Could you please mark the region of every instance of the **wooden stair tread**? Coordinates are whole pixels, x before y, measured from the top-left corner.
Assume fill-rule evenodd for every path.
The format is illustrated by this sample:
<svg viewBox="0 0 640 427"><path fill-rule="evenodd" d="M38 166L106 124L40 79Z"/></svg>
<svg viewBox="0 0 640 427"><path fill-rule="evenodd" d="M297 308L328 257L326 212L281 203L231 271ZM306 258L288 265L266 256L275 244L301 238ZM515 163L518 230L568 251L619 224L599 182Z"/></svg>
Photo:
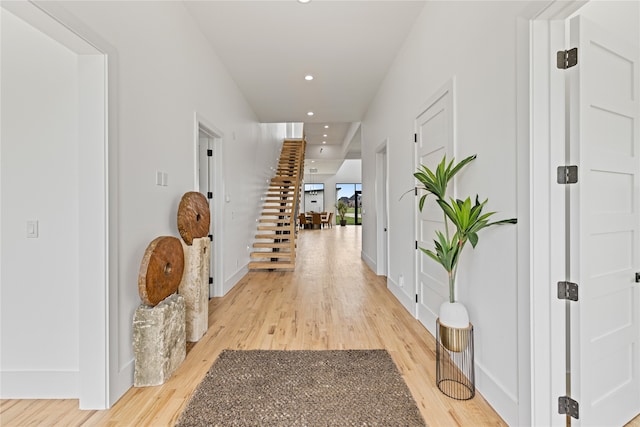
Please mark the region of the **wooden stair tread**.
<svg viewBox="0 0 640 427"><path fill-rule="evenodd" d="M289 248L294 244L291 242L283 242L279 243L269 242L256 242L252 244L254 248L276 248L280 249L285 248Z"/></svg>
<svg viewBox="0 0 640 427"><path fill-rule="evenodd" d="M249 269L294 269L296 264L289 262L282 261L266 262L260 262L256 261L254 262L250 262L248 266Z"/></svg>
<svg viewBox="0 0 640 427"><path fill-rule="evenodd" d="M285 251L255 251L250 253L250 258L276 258L281 259L288 258L286 259L292 258L293 252Z"/></svg>
<svg viewBox="0 0 640 427"><path fill-rule="evenodd" d="M274 212L276 213L268 212L263 212L260 217L260 218L265 217L278 217L282 216L291 218L293 215L290 214L292 213Z"/></svg>
<svg viewBox="0 0 640 427"><path fill-rule="evenodd" d="M261 231L289 231L290 229L290 227L278 226L268 226L260 225L256 228Z"/></svg>
<svg viewBox="0 0 640 427"><path fill-rule="evenodd" d="M295 240L283 237L283 235L261 234L257 234L254 238L257 240L267 240L274 241L278 240L284 243L285 242L291 242ZM285 236L289 236L293 237L293 235L284 235Z"/></svg>

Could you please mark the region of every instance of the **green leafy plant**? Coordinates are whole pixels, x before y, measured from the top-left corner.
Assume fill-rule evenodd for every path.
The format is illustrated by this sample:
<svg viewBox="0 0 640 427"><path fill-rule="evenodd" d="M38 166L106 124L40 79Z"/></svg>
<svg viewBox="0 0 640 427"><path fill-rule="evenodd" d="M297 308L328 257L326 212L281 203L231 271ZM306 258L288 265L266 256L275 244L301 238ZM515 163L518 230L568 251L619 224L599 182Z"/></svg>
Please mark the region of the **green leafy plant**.
<svg viewBox="0 0 640 427"><path fill-rule="evenodd" d="M345 221L345 216L347 212L348 208L348 206L343 200L339 200L336 204L335 206L341 221Z"/></svg>
<svg viewBox="0 0 640 427"><path fill-rule="evenodd" d="M443 211L445 232L436 231L435 250L420 248L424 253L444 267L448 274L449 290L449 301L453 304L455 283L460 255L468 241L474 249L478 242L478 232L490 226L502 224L514 224L518 222L515 218L490 222L489 218L496 212L481 213L489 199L485 199L481 204L477 195L473 204L469 196L464 200L450 198L447 202L446 195L448 184L461 169L475 159L477 155L471 155L455 165L453 159L447 164L445 155L434 171L421 164L414 176L422 184L417 188L427 193L422 195L419 201L419 211L423 210L426 199L429 195L435 195L437 203ZM450 235L449 222L455 227L455 232Z"/></svg>

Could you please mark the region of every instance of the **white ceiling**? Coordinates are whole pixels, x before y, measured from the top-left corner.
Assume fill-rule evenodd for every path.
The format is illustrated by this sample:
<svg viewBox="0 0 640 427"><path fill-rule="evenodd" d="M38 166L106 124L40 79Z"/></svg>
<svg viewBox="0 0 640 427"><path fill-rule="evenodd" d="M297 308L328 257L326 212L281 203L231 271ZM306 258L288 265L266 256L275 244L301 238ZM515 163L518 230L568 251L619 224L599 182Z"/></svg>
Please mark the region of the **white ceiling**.
<svg viewBox="0 0 640 427"><path fill-rule="evenodd" d="M261 122L304 122L308 144L342 145L352 122L360 122L424 4L424 0L403 1L333 0L314 0L304 5L295 0L225 1L184 1L186 7L200 27L255 112ZM314 80L308 82L303 78L308 74L314 75ZM311 118L306 114L309 110L315 112ZM330 124L326 132L323 127Z"/></svg>

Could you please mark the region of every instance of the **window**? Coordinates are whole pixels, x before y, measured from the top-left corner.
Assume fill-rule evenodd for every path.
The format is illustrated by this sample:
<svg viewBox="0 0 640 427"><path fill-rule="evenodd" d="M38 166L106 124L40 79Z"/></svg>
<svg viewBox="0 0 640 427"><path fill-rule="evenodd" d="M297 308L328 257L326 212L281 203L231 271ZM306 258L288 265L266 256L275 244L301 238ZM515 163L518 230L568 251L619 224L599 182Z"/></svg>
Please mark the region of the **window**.
<svg viewBox="0 0 640 427"><path fill-rule="evenodd" d="M348 208L345 218L348 224L361 225L362 213L362 199L361 183L336 183L336 203L341 200L347 204ZM339 221L339 217L337 217L337 224Z"/></svg>

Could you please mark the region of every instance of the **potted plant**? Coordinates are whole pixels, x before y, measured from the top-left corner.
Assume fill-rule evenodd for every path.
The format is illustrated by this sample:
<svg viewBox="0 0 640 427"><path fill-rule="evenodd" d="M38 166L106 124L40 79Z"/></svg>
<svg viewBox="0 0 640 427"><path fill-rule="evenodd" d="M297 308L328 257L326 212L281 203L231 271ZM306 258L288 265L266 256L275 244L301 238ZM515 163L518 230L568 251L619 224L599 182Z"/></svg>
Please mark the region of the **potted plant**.
<svg viewBox="0 0 640 427"><path fill-rule="evenodd" d="M348 209L348 206L343 200L339 200L335 205L338 215L340 219L340 225L342 226L346 226L346 222L345 216Z"/></svg>
<svg viewBox="0 0 640 427"><path fill-rule="evenodd" d="M439 311L440 333L443 345L452 351L463 351L467 343L459 337L467 336L461 332L469 327L469 317L465 305L455 301L455 284L460 255L468 242L474 249L478 242L478 233L483 229L493 225L517 223L517 219L513 218L489 223L489 219L495 212L482 213L488 199L480 202L477 194L473 203L469 197L463 200L451 198L447 199L446 193L448 184L461 169L475 159L477 155L473 155L466 158L454 166L452 159L447 165L445 156L433 171L422 164L414 175L421 185L417 187L425 192L419 200L419 211L423 210L426 198L430 195L435 196L437 205L443 210L444 222L444 232L436 230L435 248L433 250L420 247L421 251L438 263L445 269L448 275L449 299L442 304Z"/></svg>

